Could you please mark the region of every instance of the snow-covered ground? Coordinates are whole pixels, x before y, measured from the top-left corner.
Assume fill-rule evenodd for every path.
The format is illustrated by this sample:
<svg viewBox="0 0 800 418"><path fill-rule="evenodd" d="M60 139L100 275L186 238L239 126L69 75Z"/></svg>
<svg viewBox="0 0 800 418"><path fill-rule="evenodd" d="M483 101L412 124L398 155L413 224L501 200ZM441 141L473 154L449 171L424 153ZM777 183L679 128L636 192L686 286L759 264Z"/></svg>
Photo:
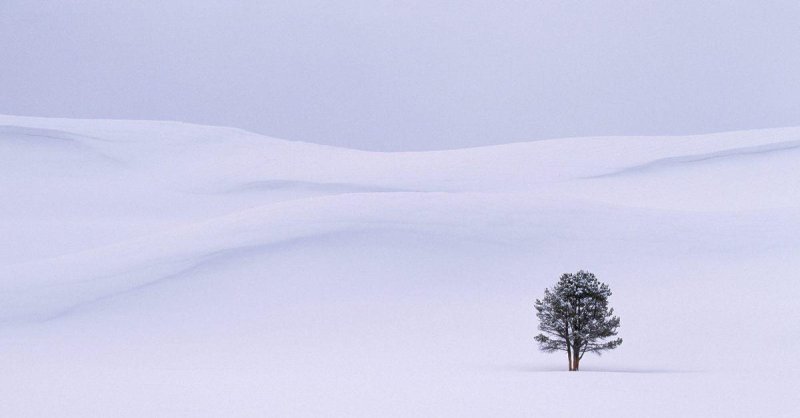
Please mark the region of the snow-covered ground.
<svg viewBox="0 0 800 418"><path fill-rule="evenodd" d="M164 122L42 119L0 115L0 417L355 416L665 416L799 416L800 263L800 127L681 137L610 137L562 139L436 152L376 153L279 140L233 129ZM566 355L540 353L532 337L538 333L533 301L564 272L588 269L611 286L625 344L601 357L585 357L581 373L566 373Z"/></svg>

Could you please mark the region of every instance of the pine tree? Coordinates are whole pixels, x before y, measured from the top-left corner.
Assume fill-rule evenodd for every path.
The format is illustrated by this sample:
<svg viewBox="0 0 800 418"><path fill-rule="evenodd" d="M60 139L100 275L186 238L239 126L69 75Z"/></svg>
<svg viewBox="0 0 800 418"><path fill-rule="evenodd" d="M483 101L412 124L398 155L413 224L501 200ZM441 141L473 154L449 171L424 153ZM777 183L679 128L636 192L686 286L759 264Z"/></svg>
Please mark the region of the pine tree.
<svg viewBox="0 0 800 418"><path fill-rule="evenodd" d="M551 289L545 289L543 300L536 299L535 305L537 316L540 321L539 330L543 332L535 337L541 350L546 352L567 351L570 371L578 371L580 362L586 352L592 352L599 355L602 351L617 348L622 342L621 338L603 342L606 339L617 335L620 319L614 315L614 310L608 306L608 299L612 294L609 286L601 282L591 273L582 270L574 274L570 273L563 274L556 285Z"/></svg>

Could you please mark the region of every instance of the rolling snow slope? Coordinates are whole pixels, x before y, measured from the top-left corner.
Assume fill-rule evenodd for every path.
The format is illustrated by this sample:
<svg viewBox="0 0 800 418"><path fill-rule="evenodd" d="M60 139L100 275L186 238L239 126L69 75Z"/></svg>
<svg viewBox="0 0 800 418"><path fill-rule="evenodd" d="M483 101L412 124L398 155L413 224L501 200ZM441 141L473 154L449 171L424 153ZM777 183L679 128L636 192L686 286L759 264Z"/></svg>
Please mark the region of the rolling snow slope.
<svg viewBox="0 0 800 418"><path fill-rule="evenodd" d="M800 341L800 302L800 127L685 137L613 137L561 139L437 152L376 153L279 140L232 129L163 122L42 119L0 115L0 360L2 366L0 414L7 416L623 416L796 416L800 410L793 388L800 384L794 352ZM562 272L591 269L615 291L612 302L622 319L622 347L601 357L586 357L581 373L563 373L565 358L536 351L533 302Z"/></svg>

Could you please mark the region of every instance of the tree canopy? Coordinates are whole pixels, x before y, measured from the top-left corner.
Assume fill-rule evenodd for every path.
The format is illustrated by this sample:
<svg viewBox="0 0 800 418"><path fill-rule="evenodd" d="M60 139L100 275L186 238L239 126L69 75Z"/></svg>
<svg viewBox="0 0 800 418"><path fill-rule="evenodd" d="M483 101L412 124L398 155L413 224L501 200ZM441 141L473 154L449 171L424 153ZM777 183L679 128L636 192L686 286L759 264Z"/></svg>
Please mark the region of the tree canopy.
<svg viewBox="0 0 800 418"><path fill-rule="evenodd" d="M592 273L582 270L575 273L566 273L561 276L557 284L551 289L545 289L543 299L535 301L536 315L540 321L539 330L543 332L535 337L540 349L546 352L567 351L570 371L578 371L580 362L586 352L599 354L603 351L617 348L622 342L621 338L607 339L616 336L620 321L608 304L608 299L612 294L608 285L601 282Z"/></svg>

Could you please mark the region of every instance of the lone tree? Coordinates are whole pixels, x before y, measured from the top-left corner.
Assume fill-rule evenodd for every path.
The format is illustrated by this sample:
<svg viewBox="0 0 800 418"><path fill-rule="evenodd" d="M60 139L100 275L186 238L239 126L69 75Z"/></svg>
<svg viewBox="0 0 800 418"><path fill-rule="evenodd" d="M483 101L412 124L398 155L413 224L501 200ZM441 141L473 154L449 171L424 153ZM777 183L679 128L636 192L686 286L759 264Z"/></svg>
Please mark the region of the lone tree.
<svg viewBox="0 0 800 418"><path fill-rule="evenodd" d="M617 335L620 319L613 315L614 311L608 305L608 299L612 293L608 285L600 282L592 273L582 270L574 274L570 273L563 274L556 285L551 289L545 289L544 298L535 302L536 314L540 321L539 330L543 332L535 337L541 350L546 352L567 351L570 371L578 371L580 362L586 352L592 352L599 355L602 351L614 349L622 343L621 337L603 343L603 340Z"/></svg>

